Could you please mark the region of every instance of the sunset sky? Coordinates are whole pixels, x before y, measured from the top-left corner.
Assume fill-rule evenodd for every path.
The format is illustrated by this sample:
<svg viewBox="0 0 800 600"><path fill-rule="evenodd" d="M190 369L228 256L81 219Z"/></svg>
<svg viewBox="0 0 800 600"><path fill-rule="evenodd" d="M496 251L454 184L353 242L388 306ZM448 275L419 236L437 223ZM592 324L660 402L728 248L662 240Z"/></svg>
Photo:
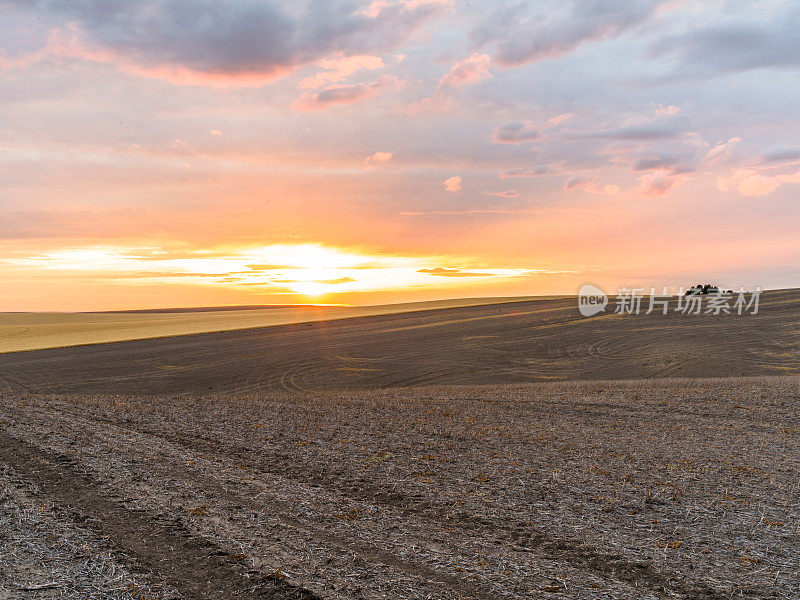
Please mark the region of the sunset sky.
<svg viewBox="0 0 800 600"><path fill-rule="evenodd" d="M800 287L800 79L800 5L791 2L586 0L582 1L332 0L146 0L0 1L0 311L80 310L240 304L334 303L369 304L451 297L575 293L584 282L615 290L620 285L675 288L706 281L732 287Z"/></svg>

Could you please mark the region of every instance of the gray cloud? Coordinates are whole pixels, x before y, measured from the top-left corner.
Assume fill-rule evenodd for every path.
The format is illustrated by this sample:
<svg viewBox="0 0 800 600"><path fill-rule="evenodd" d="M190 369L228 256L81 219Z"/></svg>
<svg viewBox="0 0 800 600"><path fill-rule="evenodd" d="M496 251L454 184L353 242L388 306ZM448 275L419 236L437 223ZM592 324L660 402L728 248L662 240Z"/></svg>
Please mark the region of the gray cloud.
<svg viewBox="0 0 800 600"><path fill-rule="evenodd" d="M670 156L659 156L655 157L642 158L635 161L631 170L638 172L656 170L666 171L672 174L683 174L693 172L697 169L678 157Z"/></svg>
<svg viewBox="0 0 800 600"><path fill-rule="evenodd" d="M395 81L390 78L383 78L374 82L366 83L329 86L317 93L304 92L292 106L297 110L321 110L334 105L355 103L380 94L386 87Z"/></svg>
<svg viewBox="0 0 800 600"><path fill-rule="evenodd" d="M800 160L800 148L776 148L765 153L762 157L762 162L769 164L776 164L791 163Z"/></svg>
<svg viewBox="0 0 800 600"><path fill-rule="evenodd" d="M661 196L667 194L682 184L682 179L678 177L659 175L647 175L642 178L639 186L636 191L642 194L653 197Z"/></svg>
<svg viewBox="0 0 800 600"><path fill-rule="evenodd" d="M602 139L632 141L644 141L664 139L677 137L680 133L676 130L661 126L655 125L645 125L643 126L633 126L602 130L578 134L572 136L578 139Z"/></svg>
<svg viewBox="0 0 800 600"><path fill-rule="evenodd" d="M172 68L207 75L242 76L274 76L332 53L355 54L389 49L403 42L421 24L442 8L435 3L399 3L384 7L374 15L365 13L369 2L351 0L336 2L299 1L288 3L271 0L197 0L190 2L179 0L156 0L148 2L131 2L127 0L37 0L29 4L27 9L46 25L77 29L77 44L89 51L99 51L98 57L128 62L145 69ZM18 7L21 3L8 0L0 0L0 7Z"/></svg>
<svg viewBox="0 0 800 600"><path fill-rule="evenodd" d="M564 191L572 191L580 189L589 184L593 181L590 177L582 176L573 176L566 180L563 187Z"/></svg>
<svg viewBox="0 0 800 600"><path fill-rule="evenodd" d="M540 2L521 2L498 8L482 23L472 30L471 36L473 43L479 47L489 44L495 44L494 60L505 66L513 66L567 54L584 42L609 38L645 21L653 14L660 2L652 0L642 0L635 2L628 0L574 0L564 5L544 5Z"/></svg>
<svg viewBox="0 0 800 600"><path fill-rule="evenodd" d="M533 141L539 137L539 132L530 125L522 122L513 122L504 125L496 129L493 133L493 141L497 143L508 143L517 144L529 141Z"/></svg>
<svg viewBox="0 0 800 600"><path fill-rule="evenodd" d="M766 12L766 7L754 15L748 15L745 11L716 24L664 37L652 45L656 54L673 54L680 58L681 74L702 75L751 70L761 68L795 68L800 66L800 10L796 4L788 3L788 7L771 13ZM761 18L763 14L770 14L767 19Z"/></svg>
<svg viewBox="0 0 800 600"><path fill-rule="evenodd" d="M524 177L522 178L537 177L547 175L552 173L552 169L550 165L541 165L541 166L513 168L504 171L499 175L502 178Z"/></svg>

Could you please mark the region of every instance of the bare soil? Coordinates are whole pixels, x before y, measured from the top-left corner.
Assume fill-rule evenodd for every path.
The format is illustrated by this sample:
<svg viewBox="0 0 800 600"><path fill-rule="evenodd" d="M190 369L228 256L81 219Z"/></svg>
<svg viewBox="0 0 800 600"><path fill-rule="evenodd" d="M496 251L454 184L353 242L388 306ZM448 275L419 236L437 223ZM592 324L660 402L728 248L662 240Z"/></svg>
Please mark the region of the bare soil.
<svg viewBox="0 0 800 600"><path fill-rule="evenodd" d="M6 434L0 434L0 447L7 467L45 491L46 497L61 507L73 509L75 518L105 538L113 539L115 546L123 551L123 560L148 573L157 573L185 596L220 599L235 597L245 600L260 598L315 600L315 595L265 575L253 580L243 563L202 537L190 535L179 519L167 520L127 510L97 488L96 482L77 469L75 461L68 456L49 453ZM63 584L57 579L51 583L17 586L24 591L60 588Z"/></svg>
<svg viewBox="0 0 800 600"><path fill-rule="evenodd" d="M49 508L53 526L82 535L97 555L112 546L112 559L152 597L221 598L481 598L700 598L800 598L800 379L793 377L741 377L724 379L609 381L218 395L5 394L0 401L0 458L18 494ZM0 557L25 555L38 575L30 584L63 581L82 561L44 562L18 540L40 538L19 524L0 540ZM27 590L7 584L14 598L87 597L68 590ZM18 570L9 575L4 557L0 582L19 579Z"/></svg>

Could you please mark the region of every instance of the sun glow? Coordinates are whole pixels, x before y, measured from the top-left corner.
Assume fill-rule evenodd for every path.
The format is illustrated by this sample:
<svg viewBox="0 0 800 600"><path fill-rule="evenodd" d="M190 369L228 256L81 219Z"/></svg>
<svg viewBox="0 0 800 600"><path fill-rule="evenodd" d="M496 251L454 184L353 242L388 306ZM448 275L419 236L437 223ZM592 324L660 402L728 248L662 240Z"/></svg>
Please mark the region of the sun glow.
<svg viewBox="0 0 800 600"><path fill-rule="evenodd" d="M474 268L468 260L446 257L425 257L372 254L314 244L277 244L257 247L173 250L154 247L129 248L103 247L60 249L34 256L5 260L9 263L47 270L98 276L124 285L165 284L172 283L234 287L257 293L292 294L316 298L328 294L431 287L485 283L493 280L520 277L548 271L537 269Z"/></svg>
<svg viewBox="0 0 800 600"><path fill-rule="evenodd" d="M314 297L324 295L328 290L328 285L323 283L309 282L297 282L291 286L293 290L305 296Z"/></svg>

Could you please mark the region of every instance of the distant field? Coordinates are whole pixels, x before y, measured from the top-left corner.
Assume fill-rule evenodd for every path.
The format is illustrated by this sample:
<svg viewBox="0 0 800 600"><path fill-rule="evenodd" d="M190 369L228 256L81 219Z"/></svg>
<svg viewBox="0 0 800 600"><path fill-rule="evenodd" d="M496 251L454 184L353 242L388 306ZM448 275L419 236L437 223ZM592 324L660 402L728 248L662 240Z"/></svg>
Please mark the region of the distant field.
<svg viewBox="0 0 800 600"><path fill-rule="evenodd" d="M734 379L525 384L206 397L81 395L60 396L0 395L0 558L0 598L173 598L346 600L475 599L667 600L797 599L800 576L800 423L798 378L741 378Z"/></svg>
<svg viewBox="0 0 800 600"><path fill-rule="evenodd" d="M758 315L623 315L605 314L585 319L578 311L575 298L551 298L447 308L409 310L409 305L379 308L392 313L336 320L331 308L288 315L275 309L273 319L291 318L310 322L231 331L16 353L0 354L0 389L12 392L200 395L285 390L371 389L439 384L497 384L534 381L684 377L711 377L800 374L800 290L766 292ZM182 328L208 314L219 325L221 317L207 312L156 317L183 320ZM130 319L151 318L138 314ZM81 329L72 323L73 334ZM236 314L235 319L252 318Z"/></svg>
<svg viewBox="0 0 800 600"><path fill-rule="evenodd" d="M259 327L421 310L520 300L521 298L470 298L462 299L357 307L293 306L259 307L255 306L123 311L84 313L0 313L0 353L181 335Z"/></svg>

